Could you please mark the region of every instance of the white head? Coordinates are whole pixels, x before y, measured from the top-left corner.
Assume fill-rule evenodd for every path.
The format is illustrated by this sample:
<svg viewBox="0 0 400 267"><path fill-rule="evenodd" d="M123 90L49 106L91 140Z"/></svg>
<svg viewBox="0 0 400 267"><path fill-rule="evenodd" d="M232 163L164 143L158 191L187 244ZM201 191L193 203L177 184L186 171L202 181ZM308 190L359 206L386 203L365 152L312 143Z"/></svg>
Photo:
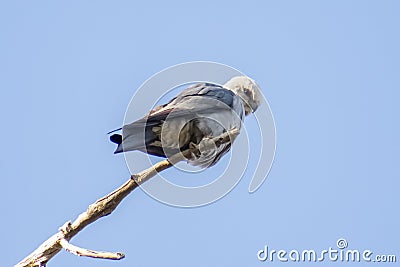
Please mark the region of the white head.
<svg viewBox="0 0 400 267"><path fill-rule="evenodd" d="M231 90L243 100L244 107L246 116L252 112L255 112L259 105L261 104L263 96L262 95L259 87L255 81L250 78L246 76L235 76L226 83L224 85L225 88Z"/></svg>

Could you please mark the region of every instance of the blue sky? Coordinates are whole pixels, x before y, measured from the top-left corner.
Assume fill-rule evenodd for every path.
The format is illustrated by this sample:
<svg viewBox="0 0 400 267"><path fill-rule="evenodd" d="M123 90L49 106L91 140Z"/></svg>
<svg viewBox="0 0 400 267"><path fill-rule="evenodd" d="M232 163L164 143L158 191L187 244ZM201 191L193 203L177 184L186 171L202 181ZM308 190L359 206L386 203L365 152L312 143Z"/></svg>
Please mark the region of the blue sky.
<svg viewBox="0 0 400 267"><path fill-rule="evenodd" d="M190 209L175 208L160 203L138 190L129 196L112 215L91 225L71 241L76 245L99 250L122 251L128 256L122 261L114 262L81 258L62 252L50 262L49 266L257 266L272 264L258 261L256 253L266 245L273 249L309 249L322 250L335 245L337 238L345 237L351 249L371 249L377 254L395 254L400 261L398 207L400 135L399 120L400 72L399 3L394 1L250 1L233 3L229 1L186 3L173 2L93 1L1 1L0 6L0 28L2 35L0 46L0 101L2 152L0 159L0 173L3 182L0 248L4 253L1 265L9 266L18 262L57 230L65 221L73 219L91 203L124 182L130 176L122 155L113 155L114 145L108 141L107 132L121 125L127 105L136 89L153 74L174 64L196 60L209 60L229 65L249 75L260 84L274 114L277 132L277 150L274 164L265 184L254 194L248 194L247 187L252 177L244 177L235 189L223 199L205 207ZM305 263L288 263L295 266Z"/></svg>

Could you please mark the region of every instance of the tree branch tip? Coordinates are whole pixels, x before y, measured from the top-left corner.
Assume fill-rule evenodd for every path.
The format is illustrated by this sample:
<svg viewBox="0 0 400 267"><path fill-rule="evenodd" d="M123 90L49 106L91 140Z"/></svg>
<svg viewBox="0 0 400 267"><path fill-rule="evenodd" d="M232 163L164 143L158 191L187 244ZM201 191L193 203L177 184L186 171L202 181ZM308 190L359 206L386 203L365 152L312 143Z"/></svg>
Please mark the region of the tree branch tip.
<svg viewBox="0 0 400 267"><path fill-rule="evenodd" d="M125 258L125 254L120 252L117 252L116 254L119 258L117 259L121 259Z"/></svg>
<svg viewBox="0 0 400 267"><path fill-rule="evenodd" d="M238 136L240 132L239 129L235 128L231 129L231 130L227 132L229 136L234 138ZM223 137L219 137L222 139L223 139Z"/></svg>
<svg viewBox="0 0 400 267"><path fill-rule="evenodd" d="M125 256L123 253L119 252L111 252L99 251L91 250L79 247L71 244L65 239L61 239L60 242L61 246L67 251L75 255L79 256L83 256L87 257L104 259L117 260L123 259Z"/></svg>

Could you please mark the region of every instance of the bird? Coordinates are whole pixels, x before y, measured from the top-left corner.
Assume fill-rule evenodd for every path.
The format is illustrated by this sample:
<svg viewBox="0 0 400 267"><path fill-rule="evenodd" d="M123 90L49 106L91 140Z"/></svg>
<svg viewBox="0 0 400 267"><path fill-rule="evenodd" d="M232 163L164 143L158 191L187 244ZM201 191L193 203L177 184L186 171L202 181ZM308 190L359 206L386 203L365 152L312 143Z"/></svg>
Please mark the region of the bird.
<svg viewBox="0 0 400 267"><path fill-rule="evenodd" d="M110 134L122 129L122 134L112 134L109 139L118 146L114 154L131 151L139 151L156 156L166 158L193 147L200 147L200 149L193 153L186 160L191 165L206 168L213 166L229 151L234 140L214 147L204 145L211 142L213 138L233 129L240 130L244 117L256 111L262 101L262 94L259 86L254 80L246 76L235 76L223 85L205 82L196 84L188 87L167 103L156 107L148 112L144 117L108 133ZM208 147L202 151L202 147Z"/></svg>

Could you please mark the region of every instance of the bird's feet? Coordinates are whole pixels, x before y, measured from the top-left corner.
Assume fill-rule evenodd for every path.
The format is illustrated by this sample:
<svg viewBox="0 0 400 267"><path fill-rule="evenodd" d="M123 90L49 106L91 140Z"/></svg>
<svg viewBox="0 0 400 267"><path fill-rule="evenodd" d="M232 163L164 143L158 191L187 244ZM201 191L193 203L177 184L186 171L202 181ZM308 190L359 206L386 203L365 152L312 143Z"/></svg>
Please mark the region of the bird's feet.
<svg viewBox="0 0 400 267"><path fill-rule="evenodd" d="M195 144L197 143L191 142L189 144L189 148L191 152L192 158L196 159L200 158L201 154L200 152L199 145Z"/></svg>
<svg viewBox="0 0 400 267"><path fill-rule="evenodd" d="M196 144L192 142L189 145L189 147L192 151L192 156L197 159L201 157L205 157L208 158L214 156L216 152L217 148L217 147L213 139L213 138L204 137L200 142L199 144Z"/></svg>

